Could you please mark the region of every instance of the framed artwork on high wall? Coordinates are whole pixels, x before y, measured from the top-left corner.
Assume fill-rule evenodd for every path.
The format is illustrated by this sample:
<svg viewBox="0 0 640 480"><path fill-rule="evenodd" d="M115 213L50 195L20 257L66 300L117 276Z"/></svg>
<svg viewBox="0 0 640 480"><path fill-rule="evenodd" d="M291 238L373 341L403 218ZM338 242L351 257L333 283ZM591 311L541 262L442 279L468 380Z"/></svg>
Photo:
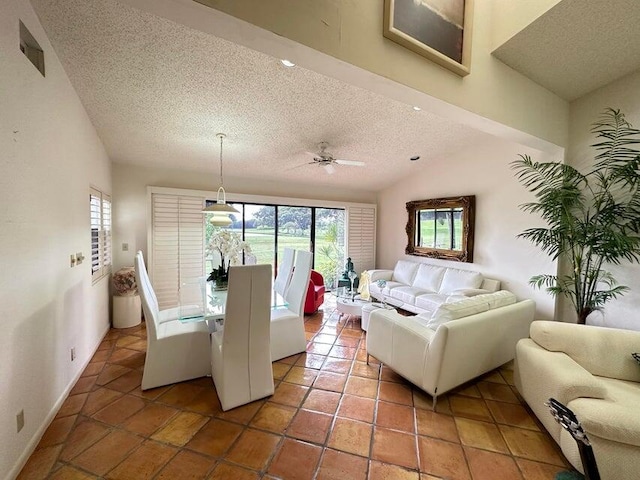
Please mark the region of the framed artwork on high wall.
<svg viewBox="0 0 640 480"><path fill-rule="evenodd" d="M461 76L465 76L470 73L471 37L473 0L384 0L384 28L383 33L385 37L431 60Z"/></svg>

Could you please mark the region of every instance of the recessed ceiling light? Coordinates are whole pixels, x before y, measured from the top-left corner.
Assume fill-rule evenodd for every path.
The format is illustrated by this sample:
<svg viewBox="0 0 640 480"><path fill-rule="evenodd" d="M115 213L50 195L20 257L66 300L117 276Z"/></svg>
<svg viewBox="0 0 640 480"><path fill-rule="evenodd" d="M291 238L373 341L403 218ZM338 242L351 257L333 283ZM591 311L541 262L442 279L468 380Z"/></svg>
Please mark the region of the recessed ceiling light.
<svg viewBox="0 0 640 480"><path fill-rule="evenodd" d="M421 157L418 155L410 157L411 162L412 161L416 161L420 159Z"/></svg>
<svg viewBox="0 0 640 480"><path fill-rule="evenodd" d="M296 64L286 59L282 59L281 62L285 67L294 67L295 65Z"/></svg>
<svg viewBox="0 0 640 480"><path fill-rule="evenodd" d="M421 111L421 108L417 106L413 106L413 109L416 111Z"/></svg>

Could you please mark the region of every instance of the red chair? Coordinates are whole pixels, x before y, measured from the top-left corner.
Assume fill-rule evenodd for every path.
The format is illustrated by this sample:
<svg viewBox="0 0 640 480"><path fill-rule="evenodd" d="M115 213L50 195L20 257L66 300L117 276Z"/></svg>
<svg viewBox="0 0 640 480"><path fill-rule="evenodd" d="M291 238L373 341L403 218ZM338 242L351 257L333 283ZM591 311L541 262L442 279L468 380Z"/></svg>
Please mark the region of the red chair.
<svg viewBox="0 0 640 480"><path fill-rule="evenodd" d="M323 304L324 300L325 289L323 276L318 272L312 269L309 284L306 296L304 309L304 313L307 314L315 313L322 304Z"/></svg>

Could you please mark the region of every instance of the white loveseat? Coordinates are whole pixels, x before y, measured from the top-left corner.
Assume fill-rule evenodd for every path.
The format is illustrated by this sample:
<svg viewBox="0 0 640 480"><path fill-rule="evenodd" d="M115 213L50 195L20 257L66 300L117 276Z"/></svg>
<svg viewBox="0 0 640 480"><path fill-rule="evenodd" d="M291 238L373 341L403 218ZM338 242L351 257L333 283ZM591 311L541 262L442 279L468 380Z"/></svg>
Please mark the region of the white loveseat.
<svg viewBox="0 0 640 480"><path fill-rule="evenodd" d="M404 260L399 260L393 270L369 270L369 293L377 299L414 313L432 313L442 304L459 300L472 296L498 291L500 287L500 281L486 278L481 273L438 266Z"/></svg>
<svg viewBox="0 0 640 480"><path fill-rule="evenodd" d="M379 309L371 312L366 341L367 352L411 382L433 396L434 408L438 396L513 359L517 341L528 336L530 325L534 318L535 304L532 300L517 301L512 292L500 291L441 305L433 314L422 314L415 316L404 316L394 311Z"/></svg>
<svg viewBox="0 0 640 480"><path fill-rule="evenodd" d="M545 321L532 322L529 337L518 342L515 366L515 383L518 390L574 467L582 472L582 466L576 442L554 419L545 403L551 396L573 410L582 425L591 444L602 480L637 480L640 476L640 416L637 411L640 404L640 367L632 357L631 352L640 352L640 332L609 328Z"/></svg>

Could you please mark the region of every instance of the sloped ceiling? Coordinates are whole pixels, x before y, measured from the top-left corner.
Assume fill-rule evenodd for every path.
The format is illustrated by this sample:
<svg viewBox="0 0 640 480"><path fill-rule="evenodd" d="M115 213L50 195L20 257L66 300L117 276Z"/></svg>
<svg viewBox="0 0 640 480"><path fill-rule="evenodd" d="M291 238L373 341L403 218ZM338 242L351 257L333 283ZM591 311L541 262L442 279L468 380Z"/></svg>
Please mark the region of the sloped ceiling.
<svg viewBox="0 0 640 480"><path fill-rule="evenodd" d="M640 0L563 0L492 52L500 60L568 101L574 100L625 75L640 69Z"/></svg>
<svg viewBox="0 0 640 480"><path fill-rule="evenodd" d="M54 47L113 161L126 164L170 167L213 173L218 171L219 141L214 137L218 131L228 134L224 146L224 176L250 177L341 186L370 191L377 191L428 166L429 158L445 156L493 137L407 105L298 67L286 68L277 59L121 4L113 0L31 0ZM316 151L319 141L329 141L329 150L338 158L367 162L365 168L337 166L337 173L330 175L316 165L307 165L311 158L305 151ZM414 154L422 157L418 162L408 161Z"/></svg>

